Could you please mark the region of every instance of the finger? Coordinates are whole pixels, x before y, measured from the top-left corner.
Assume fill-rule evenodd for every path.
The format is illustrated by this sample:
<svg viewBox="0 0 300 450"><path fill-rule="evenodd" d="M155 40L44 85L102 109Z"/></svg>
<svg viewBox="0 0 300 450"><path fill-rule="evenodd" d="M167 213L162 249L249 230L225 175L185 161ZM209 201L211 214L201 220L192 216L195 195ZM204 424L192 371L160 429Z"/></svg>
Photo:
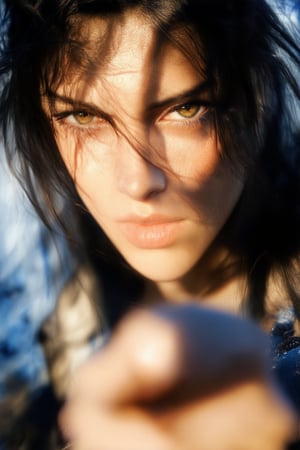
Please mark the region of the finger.
<svg viewBox="0 0 300 450"><path fill-rule="evenodd" d="M147 311L140 311L127 317L126 319L116 331L111 340L103 350L97 354L86 364L79 369L73 378L68 397L81 396L92 398L98 395L102 402L113 403L122 403L146 400L156 398L176 381L181 370L182 363L181 358L182 351L181 346L181 336L174 324Z"/></svg>
<svg viewBox="0 0 300 450"><path fill-rule="evenodd" d="M69 403L71 413L65 415L64 425L66 434L74 436L74 430L82 429L89 430L89 426L99 434L98 408L107 409L104 415L107 419L107 411L121 411L123 406L134 405L153 402L155 409L168 412L177 399L179 405L185 395L183 387L187 390L193 385L192 395L184 399L199 398L230 386L239 381L239 383L255 377L262 379L266 372L266 343L264 334L250 323L230 316L196 307L172 308L161 307L151 311L141 310L129 315L122 323L105 349L80 370L75 377ZM81 404L92 405L91 410L87 407L83 417ZM80 423L90 415L91 419L83 428ZM212 329L219 331L227 338L221 339L218 333L212 333ZM117 436L126 436L120 431ZM111 421L112 430L116 425ZM162 398L166 400L162 408ZM92 439L92 429L88 437ZM174 389L179 387L177 394Z"/></svg>
<svg viewBox="0 0 300 450"><path fill-rule="evenodd" d="M115 408L102 407L95 402L86 403L71 401L64 410L61 416L61 421L67 424L69 432L69 438L72 443L72 450L133 450L178 450L171 437L146 411L135 407Z"/></svg>
<svg viewBox="0 0 300 450"><path fill-rule="evenodd" d="M156 399L171 392L174 397L174 388L182 393L190 390L190 396L196 390L198 394L208 395L212 391L248 378L261 377L267 375L267 339L263 332L250 322L222 313L189 305L181 307L162 306L151 310L138 310L128 315L120 324L106 348L79 370L73 379L70 395L98 396L103 401L120 403Z"/></svg>
<svg viewBox="0 0 300 450"><path fill-rule="evenodd" d="M77 433L73 438L74 449L78 450L93 449L133 450L137 449L150 450L212 450L281 450L285 449L285 444L291 440L294 429L295 419L291 412L272 389L267 389L263 384L252 383L234 387L224 392L220 395L191 403L168 412L149 412L135 407L107 408L102 408L97 404L71 403L65 412Z"/></svg>
<svg viewBox="0 0 300 450"><path fill-rule="evenodd" d="M168 419L172 424L172 430L176 435L176 442L181 443L181 448L190 450L209 450L213 449L220 450L282 450L286 448L287 443L292 441L295 436L296 417L294 413L272 387L267 387L263 384L258 382L250 382L235 386L216 395L195 401L185 405L179 415L174 411L170 411Z"/></svg>
<svg viewBox="0 0 300 450"><path fill-rule="evenodd" d="M123 370L127 371L127 380L123 377L124 384L132 381L132 390L128 391L128 397L141 399L156 399L163 394L171 393L173 397L175 389L183 395L194 395L196 389L197 395L207 395L230 384L237 383L246 379L260 378L269 374L270 362L267 357L268 341L266 336L258 326L249 321L244 320L231 315L189 304L180 306L161 305L151 310L138 310L128 316L121 324L112 340L111 350L118 359L115 364L126 364Z"/></svg>

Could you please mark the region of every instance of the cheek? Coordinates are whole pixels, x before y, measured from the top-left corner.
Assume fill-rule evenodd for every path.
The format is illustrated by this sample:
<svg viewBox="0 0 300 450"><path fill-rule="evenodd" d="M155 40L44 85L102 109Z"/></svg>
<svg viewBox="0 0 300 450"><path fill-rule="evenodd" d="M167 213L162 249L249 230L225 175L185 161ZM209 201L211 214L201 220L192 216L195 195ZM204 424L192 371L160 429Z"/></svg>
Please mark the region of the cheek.
<svg viewBox="0 0 300 450"><path fill-rule="evenodd" d="M225 223L239 199L243 188L243 181L233 177L230 171L220 170L214 177L206 181L201 180L201 186L196 192L189 191L189 199L190 203L201 216L202 221L204 221L206 225L212 226L217 229L220 229Z"/></svg>
<svg viewBox="0 0 300 450"><path fill-rule="evenodd" d="M58 147L62 158L68 171L75 182L77 169L81 164L81 146L79 141L76 141L71 137L69 133L64 132L64 130L55 130L55 136Z"/></svg>
<svg viewBox="0 0 300 450"><path fill-rule="evenodd" d="M111 202L107 200L107 196L102 194L107 192L109 182L107 174L111 172L112 168L108 166L107 158L103 158L99 161L100 156L99 146L95 145L92 141L82 143L78 137L75 141L73 135L71 138L69 133L61 132L56 135L57 144L66 167L74 182L77 191L84 204L94 217L98 219L99 213L101 217L111 207Z"/></svg>
<svg viewBox="0 0 300 450"><path fill-rule="evenodd" d="M95 192L95 180L99 184L108 172L108 158L103 156L106 147L104 145L100 145L92 139L78 137L76 138L70 133L66 131L61 131L56 134L56 141L65 165L79 191L89 193L90 189Z"/></svg>
<svg viewBox="0 0 300 450"><path fill-rule="evenodd" d="M117 200L115 193L114 180L112 175L114 171L114 166L112 161L108 158L103 158L98 155L96 155L92 148L85 148L84 153L77 157L77 166L75 172L74 181L77 192L90 212L98 222L103 217L105 218L112 211L114 204Z"/></svg>
<svg viewBox="0 0 300 450"><path fill-rule="evenodd" d="M211 139L199 148L190 148L188 156L180 162L177 173L181 172L177 178L177 185L181 194L197 216L204 222L217 228L222 226L227 219L237 202L241 194L243 187L243 180L235 175L229 163L222 159L220 150L215 140Z"/></svg>
<svg viewBox="0 0 300 450"><path fill-rule="evenodd" d="M166 154L165 154L168 170L182 180L183 180L189 184L191 188L197 189L202 183L213 177L221 162L220 159L220 153L217 141L212 134L205 136L198 132L194 132L192 133L185 133L183 138L179 139L173 136L166 141Z"/></svg>

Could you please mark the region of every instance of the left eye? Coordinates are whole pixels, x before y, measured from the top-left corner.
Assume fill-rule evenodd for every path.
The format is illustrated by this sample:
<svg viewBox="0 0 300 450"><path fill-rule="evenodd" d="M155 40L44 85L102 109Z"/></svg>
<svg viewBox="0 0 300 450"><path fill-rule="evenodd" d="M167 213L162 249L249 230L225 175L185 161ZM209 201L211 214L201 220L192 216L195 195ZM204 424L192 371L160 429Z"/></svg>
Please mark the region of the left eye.
<svg viewBox="0 0 300 450"><path fill-rule="evenodd" d="M197 115L200 110L201 106L196 104L186 104L178 107L175 110L179 115L187 119L192 118Z"/></svg>
<svg viewBox="0 0 300 450"><path fill-rule="evenodd" d="M76 113L72 114L73 117L76 122L81 125L86 125L92 122L94 118L94 115L84 111L83 111Z"/></svg>

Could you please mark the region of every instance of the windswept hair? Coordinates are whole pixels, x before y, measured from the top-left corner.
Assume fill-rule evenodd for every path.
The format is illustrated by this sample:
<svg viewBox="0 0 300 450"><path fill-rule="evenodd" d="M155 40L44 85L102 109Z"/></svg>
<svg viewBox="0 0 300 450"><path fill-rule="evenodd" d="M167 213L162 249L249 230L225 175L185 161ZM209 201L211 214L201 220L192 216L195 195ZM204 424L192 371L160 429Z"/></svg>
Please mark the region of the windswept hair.
<svg viewBox="0 0 300 450"><path fill-rule="evenodd" d="M92 72L94 62L85 48L86 43L83 20L98 16L108 18L112 25L98 45L108 48L114 25L125 10L137 8L152 19L160 39L169 39L182 50L205 77L213 100L213 124L221 145L223 158L227 158L235 172L246 178L242 196L220 236L223 242L238 259L249 280L249 308L254 317L263 316L266 291L270 275L277 273L300 318L300 292L297 274L299 270L298 257L300 249L300 137L299 133L300 107L300 53L296 28L289 31L279 19L269 4L263 0L6 0L2 20L5 32L1 46L0 71L2 87L0 118L8 156L12 165L17 154L19 174L35 206L45 221L56 215L55 196L57 192L77 200L74 184L62 161L51 124L42 107L42 95L57 86L70 69L82 74ZM181 39L182 35L178 30L182 30L186 39Z"/></svg>

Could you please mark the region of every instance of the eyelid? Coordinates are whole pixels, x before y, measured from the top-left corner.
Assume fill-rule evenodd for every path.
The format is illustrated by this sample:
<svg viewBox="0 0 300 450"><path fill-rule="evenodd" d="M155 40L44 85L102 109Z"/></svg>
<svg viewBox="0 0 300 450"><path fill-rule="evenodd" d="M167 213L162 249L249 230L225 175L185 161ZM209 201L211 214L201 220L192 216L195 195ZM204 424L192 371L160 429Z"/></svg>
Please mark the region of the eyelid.
<svg viewBox="0 0 300 450"><path fill-rule="evenodd" d="M53 118L59 121L67 118L71 116L75 116L81 114L79 113L84 113L92 116L110 124L112 124L112 120L108 115L103 112L98 110L97 111L84 107L72 108L65 109L60 112L56 112L52 114Z"/></svg>
<svg viewBox="0 0 300 450"><path fill-rule="evenodd" d="M184 107L188 105L195 106L197 106L207 108L212 106L212 103L206 100L198 99L188 99L187 101L181 102L181 103L171 107L168 111L167 113L177 111Z"/></svg>
<svg viewBox="0 0 300 450"><path fill-rule="evenodd" d="M186 101L178 103L178 104L172 106L165 111L159 116L159 120L161 120L168 116L170 114L178 111L182 108L188 105L193 106L199 106L199 108L203 108L205 109L203 113L204 114L210 109L213 107L212 102L208 101L209 100L195 99L187 99ZM187 119L185 120L190 121L194 118L189 118L191 119Z"/></svg>

